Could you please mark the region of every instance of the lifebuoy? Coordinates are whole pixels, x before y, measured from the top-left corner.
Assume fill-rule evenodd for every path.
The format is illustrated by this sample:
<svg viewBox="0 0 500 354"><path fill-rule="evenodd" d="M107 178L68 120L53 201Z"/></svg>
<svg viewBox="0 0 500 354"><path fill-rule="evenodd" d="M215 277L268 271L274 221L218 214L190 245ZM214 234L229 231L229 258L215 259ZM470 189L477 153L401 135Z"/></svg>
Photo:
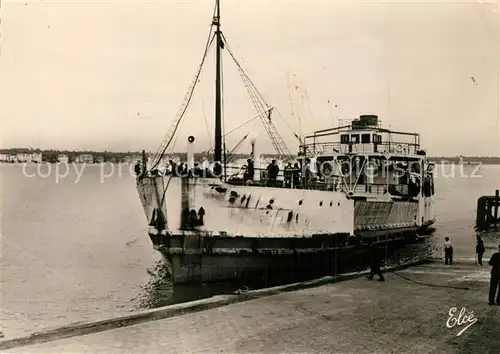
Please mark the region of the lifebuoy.
<svg viewBox="0 0 500 354"><path fill-rule="evenodd" d="M395 146L395 152L398 153L402 153L403 151L403 146L400 144L399 144Z"/></svg>

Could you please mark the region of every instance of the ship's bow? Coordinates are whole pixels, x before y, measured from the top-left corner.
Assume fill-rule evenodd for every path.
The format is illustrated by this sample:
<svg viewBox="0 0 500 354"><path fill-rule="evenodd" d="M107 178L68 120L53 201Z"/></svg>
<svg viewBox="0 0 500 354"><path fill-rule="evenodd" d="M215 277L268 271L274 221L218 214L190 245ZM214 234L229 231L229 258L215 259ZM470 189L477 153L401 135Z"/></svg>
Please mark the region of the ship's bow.
<svg viewBox="0 0 500 354"><path fill-rule="evenodd" d="M166 217L165 186L164 178L160 176L155 177L153 176L147 176L137 180L137 189L141 202L149 227L149 235L154 236L160 234L166 234L168 231L168 225ZM158 243L157 240L153 240L154 245Z"/></svg>

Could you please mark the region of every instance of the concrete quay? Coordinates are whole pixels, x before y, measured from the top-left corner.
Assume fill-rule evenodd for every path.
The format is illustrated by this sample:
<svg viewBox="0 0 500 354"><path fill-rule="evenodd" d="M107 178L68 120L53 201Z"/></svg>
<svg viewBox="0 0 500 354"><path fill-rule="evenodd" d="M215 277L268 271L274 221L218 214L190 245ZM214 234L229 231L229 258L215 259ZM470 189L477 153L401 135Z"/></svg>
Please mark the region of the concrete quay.
<svg viewBox="0 0 500 354"><path fill-rule="evenodd" d="M214 307L201 311L150 321L104 331L84 335L76 329L73 337L59 339L56 330L51 338L26 340L0 342L0 348L9 353L154 353L275 353L279 352L368 353L500 353L500 306L487 306L490 266L479 267L467 262L446 266L440 261L385 273L387 282L370 281L362 277L349 276L350 280L329 284L334 280L323 280L323 285L300 290L286 291L294 288L284 288L243 294L199 301L197 306L202 309L201 303L225 301L226 306ZM465 318L472 323L455 324L448 313L455 306L454 318L458 317L460 309L474 314ZM175 305L187 311L192 304ZM60 337L68 337L68 333L59 329ZM166 309L156 309L147 313L160 313ZM309 282L305 287L320 283ZM243 303L233 298L240 297Z"/></svg>

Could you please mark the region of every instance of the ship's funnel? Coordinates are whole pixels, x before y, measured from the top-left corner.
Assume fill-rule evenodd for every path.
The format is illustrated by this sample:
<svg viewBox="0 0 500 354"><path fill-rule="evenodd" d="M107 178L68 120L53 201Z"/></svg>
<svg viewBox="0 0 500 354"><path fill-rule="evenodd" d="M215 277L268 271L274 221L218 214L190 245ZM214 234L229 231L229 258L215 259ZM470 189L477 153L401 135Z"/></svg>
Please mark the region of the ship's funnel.
<svg viewBox="0 0 500 354"><path fill-rule="evenodd" d="M359 119L356 119L352 121L352 128L355 129L364 129L372 127L376 127L378 124L378 116L376 115L371 115L368 114L364 115L360 115Z"/></svg>
<svg viewBox="0 0 500 354"><path fill-rule="evenodd" d="M193 169L194 167L194 143L195 139L194 136L190 136L188 137L187 152L187 161L188 169Z"/></svg>

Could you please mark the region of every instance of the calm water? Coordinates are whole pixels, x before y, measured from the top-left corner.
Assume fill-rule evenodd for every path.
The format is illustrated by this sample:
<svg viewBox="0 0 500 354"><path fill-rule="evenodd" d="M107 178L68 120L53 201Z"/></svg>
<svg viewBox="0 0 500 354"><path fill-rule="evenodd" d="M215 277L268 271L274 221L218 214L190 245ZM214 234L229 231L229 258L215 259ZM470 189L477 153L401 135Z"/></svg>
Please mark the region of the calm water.
<svg viewBox="0 0 500 354"><path fill-rule="evenodd" d="M40 171L49 177L26 177L27 174L37 173L36 166L29 166L25 175L21 166L0 165L1 194L1 277L2 331L9 338L68 323L125 314L140 308L159 306L179 299L172 299L173 289L164 277L159 254L153 250L146 232L146 222L135 188L135 180L124 167L121 176L117 168L111 177L101 180L101 166L86 166L80 178L75 170L70 170L67 176L56 179L55 164L49 174L47 164ZM441 253L439 245L445 236L452 237L457 257L474 257L475 239L473 229L477 197L491 194L500 186L500 166L483 166L471 177L474 167L455 168L455 177L451 176L451 166L437 166L436 190L438 197L436 208L438 215L437 230L434 235L436 255ZM486 255L491 254L499 235L491 235L487 240L488 249ZM105 165L104 174L110 175L110 167Z"/></svg>

